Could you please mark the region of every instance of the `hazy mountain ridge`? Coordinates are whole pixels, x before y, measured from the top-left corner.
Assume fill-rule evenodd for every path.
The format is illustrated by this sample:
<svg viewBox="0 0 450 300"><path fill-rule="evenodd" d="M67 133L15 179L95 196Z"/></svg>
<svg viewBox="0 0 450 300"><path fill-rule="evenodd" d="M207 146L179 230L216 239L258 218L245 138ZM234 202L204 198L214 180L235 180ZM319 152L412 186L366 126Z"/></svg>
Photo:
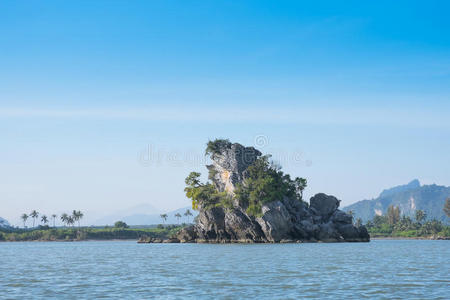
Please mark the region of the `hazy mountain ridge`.
<svg viewBox="0 0 450 300"><path fill-rule="evenodd" d="M11 226L9 222L6 220L0 217L0 227L9 227Z"/></svg>
<svg viewBox="0 0 450 300"><path fill-rule="evenodd" d="M448 223L449 221L442 209L446 199L450 197L450 187L443 186L439 186L435 184L429 185L420 185L419 181L416 179L409 183L384 190L377 198L370 200L363 200L342 208L346 211L353 210L355 218L360 218L365 222L371 219L378 214L385 214L389 205L399 206L403 215L414 217L415 210L425 210L428 219L436 219Z"/></svg>
<svg viewBox="0 0 450 300"><path fill-rule="evenodd" d="M163 222L159 212L149 213L145 212L139 213L131 213L127 214L126 212L122 214L118 213L104 217L95 221L93 225L113 225L117 221L122 221L130 225L149 225L162 224ZM165 224L176 224L185 222L187 223L188 219L184 214L188 208L194 216L189 216L189 222L192 222L194 218L198 213L190 207L184 207L172 211L166 212L167 216L167 221L166 219ZM183 216L179 220L175 217L175 213L179 213Z"/></svg>

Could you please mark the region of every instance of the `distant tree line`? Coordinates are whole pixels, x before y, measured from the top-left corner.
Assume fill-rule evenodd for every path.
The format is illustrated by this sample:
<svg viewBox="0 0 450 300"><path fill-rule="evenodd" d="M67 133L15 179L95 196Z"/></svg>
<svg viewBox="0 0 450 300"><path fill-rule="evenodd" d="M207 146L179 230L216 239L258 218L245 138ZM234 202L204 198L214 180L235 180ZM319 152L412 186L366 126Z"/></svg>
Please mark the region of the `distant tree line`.
<svg viewBox="0 0 450 300"><path fill-rule="evenodd" d="M62 241L100 240L123 239L132 239L136 240L143 236L157 238L165 239L172 236L182 228L181 226L171 225L161 228L128 228L128 225L120 221L115 223L115 227L94 228L86 227L78 228L70 227L48 228L35 228L34 230L16 229L6 229L0 228L0 241Z"/></svg>
<svg viewBox="0 0 450 300"><path fill-rule="evenodd" d="M427 220L427 215L425 211L416 209L414 218L409 217L411 216L402 215L399 207L392 205L388 207L386 215L377 215L371 220L367 222L366 227L371 235L376 236L393 236L416 237L435 235L443 236L447 237L450 236L450 227L442 222L435 219ZM443 209L448 217L450 217L450 199L447 199Z"/></svg>
<svg viewBox="0 0 450 300"><path fill-rule="evenodd" d="M23 222L23 227L26 228L27 226L27 221L30 217L33 221L32 226L34 229L37 220L38 222L40 216L40 226L44 227L48 227L48 223L50 222L49 218L45 215L41 215L38 211L34 210L29 214L25 213L21 215L21 219ZM81 227L81 221L84 216L84 214L80 211L73 210L72 214L63 213L60 217L61 222L66 226L71 226L73 227L75 223L78 223L78 227ZM53 227L56 227L56 220L58 216L56 214L52 214L51 216Z"/></svg>
<svg viewBox="0 0 450 300"><path fill-rule="evenodd" d="M188 209L187 209L183 215L187 218L187 223L189 223L189 220L191 216L193 216L192 212ZM164 213L165 214L161 214L160 216L163 222L164 225L167 220L168 216L168 215ZM174 214L174 216L177 220L178 224L180 224L180 220L182 217L183 216L179 213Z"/></svg>

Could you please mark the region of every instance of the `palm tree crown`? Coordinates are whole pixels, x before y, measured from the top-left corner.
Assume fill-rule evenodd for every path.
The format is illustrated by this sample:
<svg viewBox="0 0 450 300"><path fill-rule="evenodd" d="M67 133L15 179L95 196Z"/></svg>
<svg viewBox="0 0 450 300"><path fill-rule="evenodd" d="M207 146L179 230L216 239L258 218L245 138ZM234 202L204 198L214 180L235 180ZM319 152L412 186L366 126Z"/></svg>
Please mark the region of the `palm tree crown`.
<svg viewBox="0 0 450 300"><path fill-rule="evenodd" d="M55 227L55 223L57 216L56 214L52 214L53 223L53 227Z"/></svg>
<svg viewBox="0 0 450 300"><path fill-rule="evenodd" d="M189 209L188 208L184 214L184 217L185 215L188 219L188 224L189 222L189 217L193 215Z"/></svg>
<svg viewBox="0 0 450 300"><path fill-rule="evenodd" d="M180 213L177 213L174 215L177 219L177 220L179 224L179 219L182 217Z"/></svg>
<svg viewBox="0 0 450 300"><path fill-rule="evenodd" d="M36 210L34 210L30 213L30 217L34 218L33 219L33 228L35 225L35 220L38 218L39 214Z"/></svg>
<svg viewBox="0 0 450 300"><path fill-rule="evenodd" d="M166 214L161 214L160 216L163 220L164 224L167 219L168 215Z"/></svg>
<svg viewBox="0 0 450 300"><path fill-rule="evenodd" d="M43 221L44 225L48 223L49 222L47 216L46 215L42 215L41 220L42 223Z"/></svg>
<svg viewBox="0 0 450 300"><path fill-rule="evenodd" d="M73 210L72 215L73 220L78 222L78 227L80 227L80 221L84 215L81 211L79 211Z"/></svg>
<svg viewBox="0 0 450 300"><path fill-rule="evenodd" d="M67 219L67 221L66 221L68 225L72 225L73 226L75 222L74 218L72 217L74 216L68 216Z"/></svg>
<svg viewBox="0 0 450 300"><path fill-rule="evenodd" d="M68 220L68 216L69 217L66 213L63 213L60 218L64 225L66 225Z"/></svg>
<svg viewBox="0 0 450 300"><path fill-rule="evenodd" d="M28 215L24 213L23 215L22 213L21 220L22 218L24 225L24 229L26 226L26 222L29 216Z"/></svg>

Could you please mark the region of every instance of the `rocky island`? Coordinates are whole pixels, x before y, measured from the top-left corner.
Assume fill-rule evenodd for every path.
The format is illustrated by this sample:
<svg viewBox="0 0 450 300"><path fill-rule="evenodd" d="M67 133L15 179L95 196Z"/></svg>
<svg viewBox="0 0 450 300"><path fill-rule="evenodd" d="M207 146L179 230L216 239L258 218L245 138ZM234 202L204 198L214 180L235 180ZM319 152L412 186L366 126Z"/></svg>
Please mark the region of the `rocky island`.
<svg viewBox="0 0 450 300"><path fill-rule="evenodd" d="M270 156L263 156L261 152L252 147L246 147L237 143L232 143L227 140L214 140L207 144L206 154L210 156L212 164L207 166L210 182L200 183L200 173L192 172L186 179L186 196L192 200L192 207L200 212L194 225L183 228L171 239L166 242L233 243L270 243L305 242L368 242L370 237L365 226L355 226L351 215L338 209L340 202L336 197L320 193L311 198L309 204L303 201L303 191L306 186L306 180L302 178L291 179L289 175L283 173L280 167L270 161Z"/></svg>

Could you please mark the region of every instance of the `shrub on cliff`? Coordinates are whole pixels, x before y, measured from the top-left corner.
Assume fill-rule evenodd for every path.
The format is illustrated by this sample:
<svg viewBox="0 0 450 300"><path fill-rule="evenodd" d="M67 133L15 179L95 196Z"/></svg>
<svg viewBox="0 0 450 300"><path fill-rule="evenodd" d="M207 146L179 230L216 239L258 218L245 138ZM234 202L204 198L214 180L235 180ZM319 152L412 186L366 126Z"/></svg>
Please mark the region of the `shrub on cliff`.
<svg viewBox="0 0 450 300"><path fill-rule="evenodd" d="M236 196L242 206L247 207L247 213L255 216L260 214L262 205L275 201L283 199L284 197L291 198L295 198L300 201L302 201L302 193L307 184L306 179L297 177L293 181L288 174L284 174L281 170L281 168L270 161L270 156L266 155L258 158L252 165L248 167L244 181L237 185Z"/></svg>
<svg viewBox="0 0 450 300"><path fill-rule="evenodd" d="M221 152L223 149L228 148L231 146L231 142L227 139L216 139L213 141L208 141L207 146L205 151L205 155L217 154Z"/></svg>
<svg viewBox="0 0 450 300"><path fill-rule="evenodd" d="M256 216L261 214L262 205L285 198L285 197L302 201L302 193L306 185L306 179L300 178L291 179L289 175L282 172L280 168L270 161L270 156L261 156L245 171L245 178L242 183L238 183L234 196L242 207L246 208L246 212L250 215ZM219 192L214 185L208 182L204 184L199 181L200 173L195 172L191 172L185 181L186 185L185 191L188 198L192 200L192 209L198 209L200 205L206 209L218 206L232 208L232 196L224 192ZM215 149L217 141L211 143L211 149ZM222 146L224 140L219 140Z"/></svg>
<svg viewBox="0 0 450 300"><path fill-rule="evenodd" d="M227 207L231 207L231 197L225 192L221 192L217 191L213 184L209 183L203 184L201 183L199 178L201 174L196 172L191 172L185 181L187 187L185 188L186 196L192 200L192 208L196 210L198 209L200 204L206 209L211 208L217 206Z"/></svg>

